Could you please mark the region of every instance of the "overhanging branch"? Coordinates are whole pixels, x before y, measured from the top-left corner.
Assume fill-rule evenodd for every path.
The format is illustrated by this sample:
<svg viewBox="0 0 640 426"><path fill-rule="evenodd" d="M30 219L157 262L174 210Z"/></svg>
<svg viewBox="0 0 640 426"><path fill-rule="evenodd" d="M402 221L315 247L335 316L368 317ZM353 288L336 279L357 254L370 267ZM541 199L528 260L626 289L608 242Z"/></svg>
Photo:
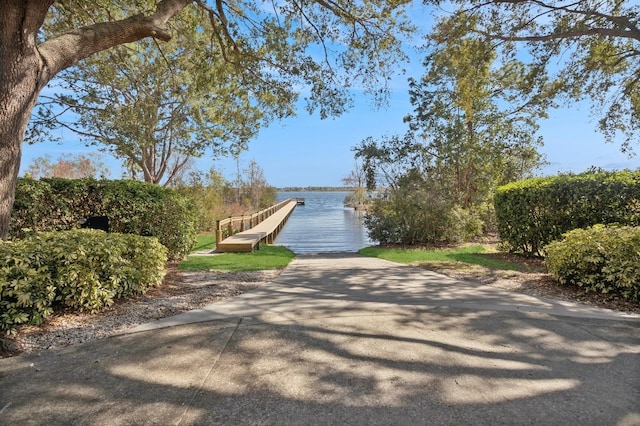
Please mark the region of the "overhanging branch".
<svg viewBox="0 0 640 426"><path fill-rule="evenodd" d="M40 45L38 49L44 65L45 74L44 76L47 81L62 70L93 54L121 44L137 41L150 36L167 42L172 37L164 26L173 17L190 4L192 0L162 0L158 4L154 13L148 16L136 15L119 21L99 23L70 31L46 41Z"/></svg>

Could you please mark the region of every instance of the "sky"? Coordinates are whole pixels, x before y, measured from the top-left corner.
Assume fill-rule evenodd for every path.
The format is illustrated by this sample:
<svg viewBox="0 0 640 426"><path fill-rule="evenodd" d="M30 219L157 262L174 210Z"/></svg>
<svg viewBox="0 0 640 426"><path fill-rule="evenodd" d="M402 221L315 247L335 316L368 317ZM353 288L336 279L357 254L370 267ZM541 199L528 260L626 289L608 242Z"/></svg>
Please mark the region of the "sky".
<svg viewBox="0 0 640 426"><path fill-rule="evenodd" d="M352 147L370 136L376 139L397 134L402 135L407 129L402 118L413 111L406 91L396 91L388 108L376 110L365 101L360 102L347 113L336 119L321 120L317 117L302 114L283 123L276 123L265 129L255 141L251 142L249 150L240 156L241 165L254 159L263 169L268 182L275 187L294 186L342 186L341 179L349 175L354 166ZM589 104L582 104L551 111L548 119L541 123L539 134L543 137L545 144L540 150L546 157L548 164L538 171L536 175L552 175L562 172L581 172L593 165L607 170L634 169L640 167L640 157L630 158L620 151L620 144L606 144L602 135L596 132L596 121L590 117ZM236 169L236 161L219 161L212 163L218 168L226 171L225 175L232 175ZM212 164L205 159L198 162L203 165Z"/></svg>
<svg viewBox="0 0 640 426"><path fill-rule="evenodd" d="M240 169L245 167L254 160L263 170L267 182L274 187L342 186L342 179L350 174L355 164L352 148L368 137L379 139L385 136L403 135L407 129L402 118L414 110L409 101L407 77L420 77L423 72L420 55L412 55L412 62L406 66L408 73L394 77L388 106L376 109L370 100L356 92L354 106L340 117L321 120L317 114L309 115L300 103L297 116L272 123L261 131L257 137L249 143L249 149L241 154L239 161ZM609 170L635 169L640 167L640 156L630 158L620 151L620 144L606 144L602 135L596 132L596 119L591 117L588 101L549 111L549 119L540 122L539 134L544 138L544 147L540 149L549 164L538 171L537 175L552 175L561 172L581 172L594 165ZM21 175L34 158L49 154L55 160L62 154L76 154L90 152L96 148L83 146L76 137L68 131L60 134L63 143L43 143L32 145L24 145L21 167ZM196 160L197 168L207 172L212 166L230 180L234 178L237 168L236 159L213 159L209 155ZM104 163L113 171L110 177L116 179L121 177L120 161L104 157ZM426 12L414 12L416 20L426 20Z"/></svg>

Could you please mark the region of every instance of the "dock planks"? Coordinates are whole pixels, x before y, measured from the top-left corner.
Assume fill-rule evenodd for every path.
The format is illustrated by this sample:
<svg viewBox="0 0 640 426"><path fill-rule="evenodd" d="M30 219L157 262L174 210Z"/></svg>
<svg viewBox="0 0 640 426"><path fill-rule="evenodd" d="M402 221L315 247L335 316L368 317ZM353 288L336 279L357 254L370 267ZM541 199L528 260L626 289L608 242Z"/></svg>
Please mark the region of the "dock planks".
<svg viewBox="0 0 640 426"><path fill-rule="evenodd" d="M226 238L217 244L217 251L226 252L251 252L261 241L271 243L274 241L277 234L282 228L297 204L295 200L291 200L270 216L250 229Z"/></svg>

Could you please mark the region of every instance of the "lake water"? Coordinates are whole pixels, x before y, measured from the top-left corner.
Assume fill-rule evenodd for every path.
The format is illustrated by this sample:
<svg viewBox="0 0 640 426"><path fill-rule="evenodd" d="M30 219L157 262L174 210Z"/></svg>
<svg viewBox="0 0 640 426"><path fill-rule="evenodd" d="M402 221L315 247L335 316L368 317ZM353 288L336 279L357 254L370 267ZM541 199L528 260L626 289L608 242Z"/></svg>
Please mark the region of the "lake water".
<svg viewBox="0 0 640 426"><path fill-rule="evenodd" d="M344 207L344 200L349 192L278 192L278 201L290 198L294 199L298 197L305 199L305 205L300 205L296 207L275 242L276 245L284 246L296 253L303 254L338 252L355 252L362 248L373 244L367 236L363 221L363 214L355 211L351 208Z"/></svg>

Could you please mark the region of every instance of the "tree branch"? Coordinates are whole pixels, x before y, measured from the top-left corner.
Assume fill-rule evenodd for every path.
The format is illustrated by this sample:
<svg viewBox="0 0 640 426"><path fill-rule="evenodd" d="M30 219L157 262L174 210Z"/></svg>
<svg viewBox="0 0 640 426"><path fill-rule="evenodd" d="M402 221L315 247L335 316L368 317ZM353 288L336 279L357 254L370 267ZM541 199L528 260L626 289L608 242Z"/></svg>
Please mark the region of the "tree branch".
<svg viewBox="0 0 640 426"><path fill-rule="evenodd" d="M594 9L584 10L577 9L574 6L580 5L580 1L565 5L556 6L551 4L548 4L541 0L495 0L494 3L499 4L510 4L515 5L528 4L532 4L546 11L540 15L553 12L561 12L573 15L579 15L586 19L591 18L599 18L612 24L613 28L598 27L594 27L583 30L576 29L552 34L524 36L497 36L493 34L481 33L495 39L507 41L547 41L557 39L577 38L587 36L599 35L640 40L640 30L637 25L637 22L632 20L630 16L605 14Z"/></svg>
<svg viewBox="0 0 640 426"><path fill-rule="evenodd" d="M591 28L586 30L578 30L554 33L540 35L520 36L509 36L499 35L480 30L476 30L477 33L488 37L492 39L504 41L534 41L547 41L565 39L573 39L588 36L599 36L597 35L621 38L628 38L640 41L640 33L636 34L628 31L621 31L616 29L602 28Z"/></svg>
<svg viewBox="0 0 640 426"><path fill-rule="evenodd" d="M136 15L120 21L100 23L73 30L46 41L38 47L44 66L47 81L62 70L93 54L121 44L137 41L147 37L153 37L167 42L171 37L169 33L164 27L168 20L175 16L191 2L190 0L163 0L157 4L155 12L148 16Z"/></svg>

